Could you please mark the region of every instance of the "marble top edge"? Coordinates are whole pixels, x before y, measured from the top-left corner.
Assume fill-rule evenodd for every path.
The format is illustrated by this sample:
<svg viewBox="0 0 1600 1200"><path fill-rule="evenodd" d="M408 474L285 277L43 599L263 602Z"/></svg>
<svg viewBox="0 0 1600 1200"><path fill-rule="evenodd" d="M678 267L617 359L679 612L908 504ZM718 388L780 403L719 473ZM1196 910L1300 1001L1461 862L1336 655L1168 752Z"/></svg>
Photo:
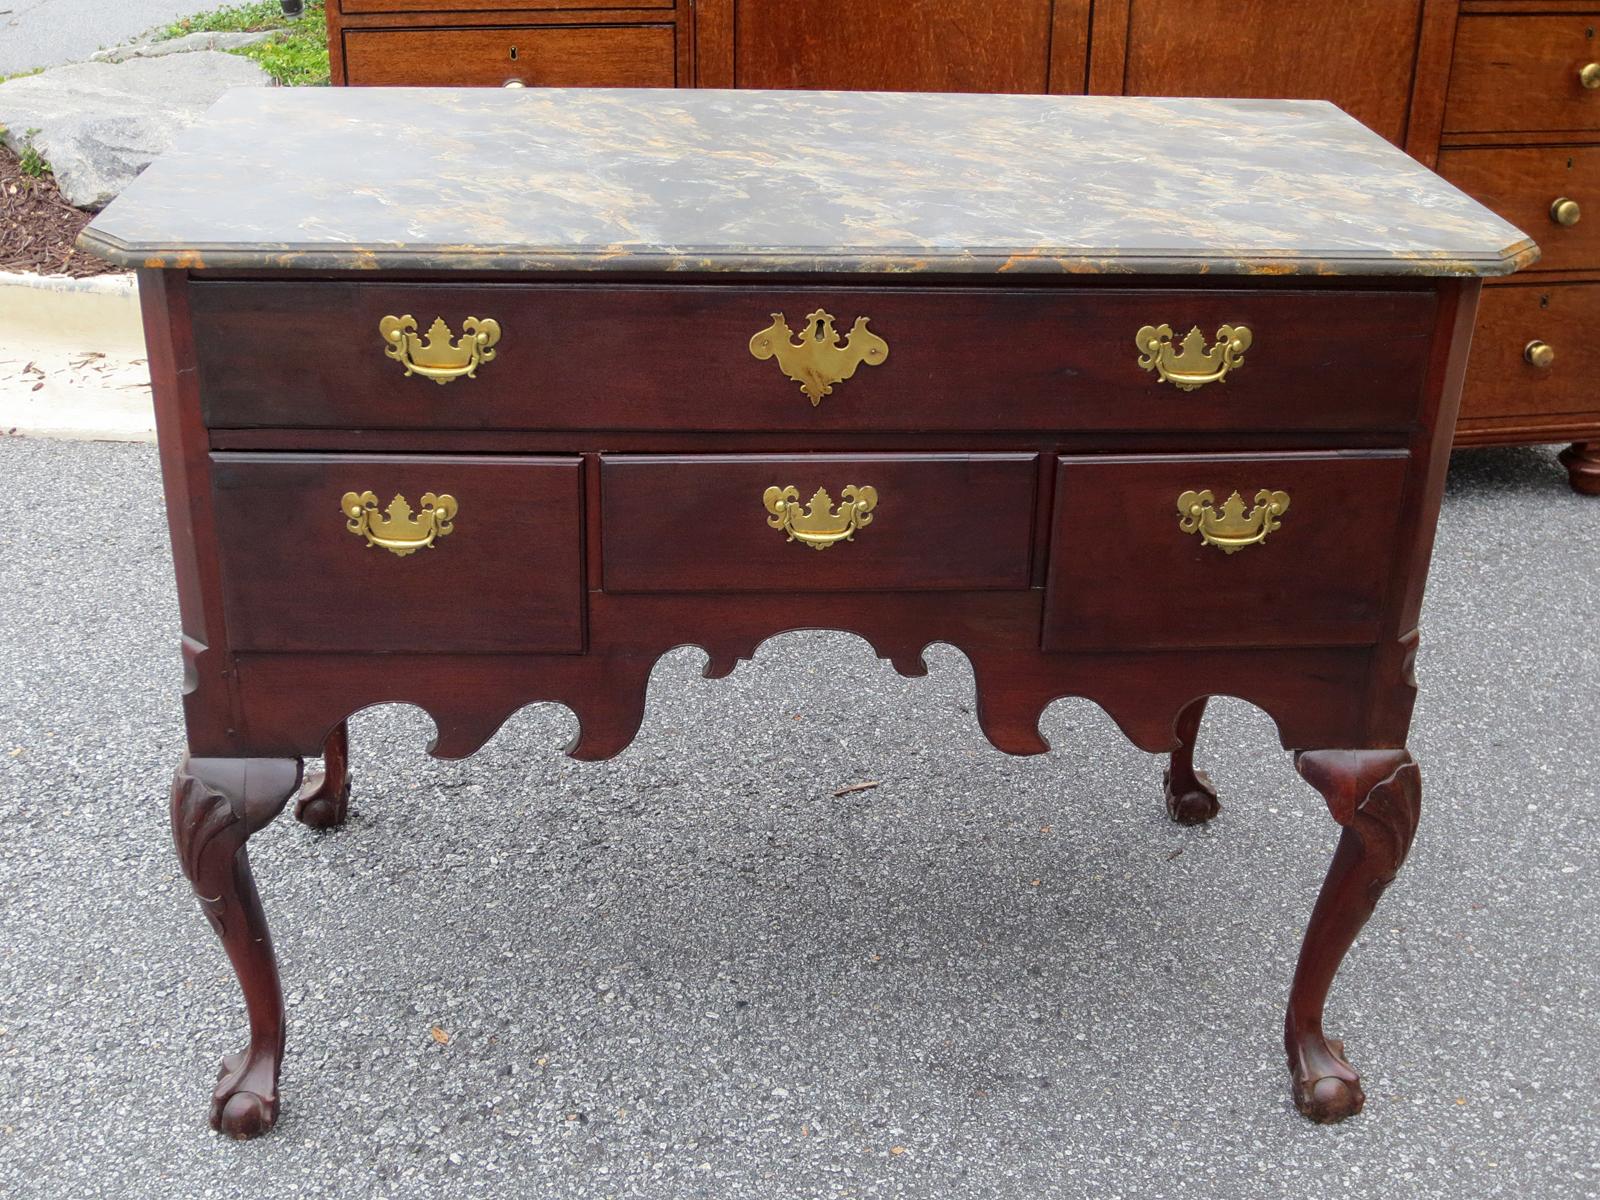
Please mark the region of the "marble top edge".
<svg viewBox="0 0 1600 1200"><path fill-rule="evenodd" d="M385 89L240 89L228 94L87 228L79 245L122 266L234 269L900 273L1144 273L1457 276L1507 274L1537 259L1531 239L1327 102L1008 95L592 89Z"/></svg>

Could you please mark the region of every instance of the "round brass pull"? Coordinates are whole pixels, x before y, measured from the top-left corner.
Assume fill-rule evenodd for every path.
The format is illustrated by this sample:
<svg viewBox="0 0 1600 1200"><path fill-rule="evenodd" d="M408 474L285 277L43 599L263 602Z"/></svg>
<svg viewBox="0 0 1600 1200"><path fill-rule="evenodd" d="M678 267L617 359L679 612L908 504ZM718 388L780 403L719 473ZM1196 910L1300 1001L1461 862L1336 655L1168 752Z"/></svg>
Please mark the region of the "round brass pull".
<svg viewBox="0 0 1600 1200"><path fill-rule="evenodd" d="M1591 90L1600 88L1600 63L1594 62L1589 62L1579 69L1579 79L1584 87Z"/></svg>
<svg viewBox="0 0 1600 1200"><path fill-rule="evenodd" d="M1577 224L1581 217L1581 208L1578 202L1570 198L1561 197L1553 201L1550 208L1550 216L1555 223L1569 228Z"/></svg>
<svg viewBox="0 0 1600 1200"><path fill-rule="evenodd" d="M1553 363L1555 356L1555 352L1552 346L1541 340L1534 340L1527 343L1523 352L1523 356L1528 363L1541 370L1549 368Z"/></svg>
<svg viewBox="0 0 1600 1200"><path fill-rule="evenodd" d="M504 88L513 89L522 89L526 87L525 83L518 79L509 79L503 85Z"/></svg>

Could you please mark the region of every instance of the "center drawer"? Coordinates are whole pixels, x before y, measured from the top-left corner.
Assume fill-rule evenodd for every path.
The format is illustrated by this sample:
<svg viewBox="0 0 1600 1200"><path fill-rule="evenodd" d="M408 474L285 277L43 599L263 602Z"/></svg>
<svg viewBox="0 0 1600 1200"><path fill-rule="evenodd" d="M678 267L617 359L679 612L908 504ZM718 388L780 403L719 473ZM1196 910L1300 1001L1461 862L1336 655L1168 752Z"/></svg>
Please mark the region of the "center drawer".
<svg viewBox="0 0 1600 1200"><path fill-rule="evenodd" d="M692 456L611 455L601 457L601 534L606 592L768 591L786 593L951 589L1024 589L1030 585L1038 456L1031 453L987 454Z"/></svg>
<svg viewBox="0 0 1600 1200"><path fill-rule="evenodd" d="M823 432L876 431L1185 431L1404 430L1416 420L1436 310L1433 292L1412 290L1031 288L790 288L723 286L198 282L190 288L204 417L209 427Z"/></svg>
<svg viewBox="0 0 1600 1200"><path fill-rule="evenodd" d="M228 641L233 650L419 653L574 653L583 650L580 459L570 458L221 453L212 455L212 481Z"/></svg>

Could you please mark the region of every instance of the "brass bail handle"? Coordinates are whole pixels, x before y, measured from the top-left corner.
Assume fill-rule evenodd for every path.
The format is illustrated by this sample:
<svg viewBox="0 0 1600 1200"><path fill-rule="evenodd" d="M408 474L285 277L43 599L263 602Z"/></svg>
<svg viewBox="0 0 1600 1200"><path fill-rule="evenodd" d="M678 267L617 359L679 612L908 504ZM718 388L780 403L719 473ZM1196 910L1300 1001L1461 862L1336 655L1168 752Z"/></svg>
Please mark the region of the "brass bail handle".
<svg viewBox="0 0 1600 1200"><path fill-rule="evenodd" d="M433 547L436 539L452 533L459 503L449 494L424 493L420 498L421 513L414 513L403 495L396 494L384 511L379 511L377 495L370 491L346 492L340 501L348 532L365 539L368 546L387 550L403 558L421 549Z"/></svg>
<svg viewBox="0 0 1600 1200"><path fill-rule="evenodd" d="M773 485L764 490L763 502L768 514L767 525L786 533L788 541L798 542L820 551L840 542L853 540L855 533L872 522L879 495L873 486L846 485L842 490L840 503L836 506L826 489L819 487L806 504L801 506L798 487Z"/></svg>
<svg viewBox="0 0 1600 1200"><path fill-rule="evenodd" d="M1248 326L1225 324L1218 327L1215 340L1210 345L1198 326L1192 327L1179 344L1175 344L1172 327L1167 324L1139 328L1134 339L1140 353L1138 364L1141 369L1155 372L1159 381L1171 383L1181 391L1193 391L1204 385L1225 380L1227 376L1243 367L1245 353L1253 344L1253 335Z"/></svg>
<svg viewBox="0 0 1600 1200"><path fill-rule="evenodd" d="M1255 495L1253 506L1248 512L1240 492L1235 491L1216 509L1214 494L1209 490L1184 492L1176 499L1182 532L1198 534L1203 544L1213 546L1230 555L1249 546L1262 543L1268 535L1281 527L1281 518L1289 508L1290 498L1286 492L1261 488Z"/></svg>
<svg viewBox="0 0 1600 1200"><path fill-rule="evenodd" d="M419 335L417 319L408 314L403 316L385 316L379 322L379 332L384 341L384 354L404 366L406 376L416 375L433 380L442 385L462 377L475 378L479 367L494 360L498 353L494 348L501 340L501 328L497 320L469 316L463 323L463 334L457 339L443 317L434 320L425 337Z"/></svg>

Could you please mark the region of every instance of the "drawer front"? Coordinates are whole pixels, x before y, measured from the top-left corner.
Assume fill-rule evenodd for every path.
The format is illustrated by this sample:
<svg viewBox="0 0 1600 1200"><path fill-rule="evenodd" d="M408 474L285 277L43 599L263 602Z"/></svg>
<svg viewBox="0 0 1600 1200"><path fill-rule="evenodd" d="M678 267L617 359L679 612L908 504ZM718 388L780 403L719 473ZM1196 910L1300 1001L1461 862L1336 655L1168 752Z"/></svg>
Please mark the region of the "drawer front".
<svg viewBox="0 0 1600 1200"><path fill-rule="evenodd" d="M1591 269L1600 265L1600 146L1554 146L1546 147L1443 150L1439 156L1438 172L1457 186L1519 227L1533 232L1542 253L1535 270Z"/></svg>
<svg viewBox="0 0 1600 1200"><path fill-rule="evenodd" d="M601 470L604 589L613 592L769 591L783 593L947 589L1021 589L1029 587L1037 473L1036 454L990 454L702 456L603 456ZM796 607L799 624L805 624L803 606Z"/></svg>
<svg viewBox="0 0 1600 1200"><path fill-rule="evenodd" d="M633 26L531 26L508 28L346 30L344 34L345 67L351 80L364 84L415 86L503 86L514 81L528 86L671 87L675 84L674 32L668 24Z"/></svg>
<svg viewBox="0 0 1600 1200"><path fill-rule="evenodd" d="M747 431L1092 430L1396 430L1410 428L1418 408L1437 302L1432 291L1032 289L685 287L198 282L191 289L203 404L213 427L279 426ZM386 357L380 322L405 315L424 333L441 317L459 340L467 317L492 318L500 330L492 361L442 387ZM1186 391L1141 366L1138 332L1166 325L1180 342L1192 326L1210 351L1223 324L1248 328L1252 340L1239 363L1218 381ZM837 343L805 355L806 317L821 310L835 317ZM782 313L790 329L787 354L758 357L751 345ZM877 362L864 357L876 342L887 350ZM1197 366L1173 347L1179 370ZM813 369L824 377L804 389Z"/></svg>
<svg viewBox="0 0 1600 1200"><path fill-rule="evenodd" d="M229 643L233 650L440 653L513 652L570 653L582 650L582 612L580 459L264 454L213 454L212 473ZM396 495L403 497L409 513L390 508ZM359 515L353 519L344 509L348 492Z"/></svg>
<svg viewBox="0 0 1600 1200"><path fill-rule="evenodd" d="M1407 463L1404 451L1355 453L1243 454L1196 458L1164 456L1065 457L1058 461L1043 643L1046 650L1341 645L1374 644L1392 569ZM1202 519L1186 530L1179 498L1200 506ZM1288 497L1281 515L1271 511L1275 497L1260 497L1263 491ZM1233 521L1227 508L1235 491L1244 503Z"/></svg>
<svg viewBox="0 0 1600 1200"><path fill-rule="evenodd" d="M537 12L618 9L673 9L677 0L337 0L340 10L346 14L380 13L499 12Z"/></svg>
<svg viewBox="0 0 1600 1200"><path fill-rule="evenodd" d="M1594 332L1600 320L1600 283L1536 285L1512 284L1484 288L1469 359L1461 417L1536 417L1600 411L1600 393L1595 386L1600 374L1600 344ZM1528 346L1535 341L1549 347L1552 357L1543 368L1530 361Z"/></svg>
<svg viewBox="0 0 1600 1200"><path fill-rule="evenodd" d="M1594 12L1563 15L1497 15L1465 16L1459 21L1445 114L1444 132L1600 130L1600 88L1586 88L1580 75L1588 64L1600 62L1600 6Z"/></svg>

